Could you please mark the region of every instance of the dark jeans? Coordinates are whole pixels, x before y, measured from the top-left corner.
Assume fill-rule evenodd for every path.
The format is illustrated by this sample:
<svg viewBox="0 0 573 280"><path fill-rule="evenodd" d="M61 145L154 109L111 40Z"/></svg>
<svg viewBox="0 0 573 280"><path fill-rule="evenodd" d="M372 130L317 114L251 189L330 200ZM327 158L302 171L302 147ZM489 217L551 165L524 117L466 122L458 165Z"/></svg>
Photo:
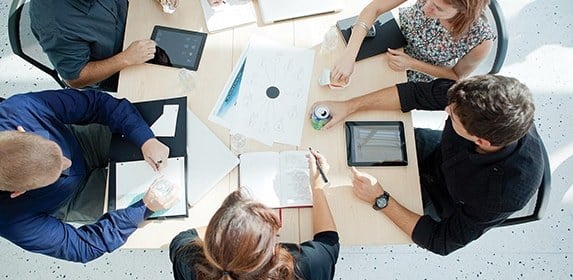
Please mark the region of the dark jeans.
<svg viewBox="0 0 573 280"><path fill-rule="evenodd" d="M97 124L90 124L88 125L71 125L70 128L75 136L81 147L88 176L85 178L66 204L56 212L54 216L68 222L86 223L90 223L95 221L102 216L104 209L105 190L107 177L107 168L109 160L109 150L111 138L111 133L108 126Z"/></svg>
<svg viewBox="0 0 573 280"><path fill-rule="evenodd" d="M416 147L421 189L424 211L425 214L431 216L434 220L439 221L441 220L439 213L443 212L442 211L437 199L432 197L432 193L434 193L431 189L436 190L435 186L439 181L436 175L440 174L440 166L436 166L440 161L436 159L441 156L440 146L442 131L420 128L415 128L415 133Z"/></svg>

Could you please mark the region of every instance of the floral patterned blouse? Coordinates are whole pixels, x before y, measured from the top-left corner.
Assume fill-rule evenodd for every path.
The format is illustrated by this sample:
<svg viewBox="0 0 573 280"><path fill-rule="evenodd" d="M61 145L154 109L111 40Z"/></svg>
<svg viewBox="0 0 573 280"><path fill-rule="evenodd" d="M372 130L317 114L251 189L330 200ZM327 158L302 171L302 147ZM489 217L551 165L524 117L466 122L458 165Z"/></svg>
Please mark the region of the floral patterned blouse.
<svg viewBox="0 0 573 280"><path fill-rule="evenodd" d="M427 0L418 0L412 7L401 8L399 14L401 29L404 36L406 38L407 44L404 48L405 53L418 60L435 65L452 67L463 57L475 47L486 40L493 40L495 36L489 24L482 17L471 26L469 31L461 36L460 40L455 40L447 29L436 19L426 17L422 9ZM408 81L430 81L436 78L421 72L407 70Z"/></svg>

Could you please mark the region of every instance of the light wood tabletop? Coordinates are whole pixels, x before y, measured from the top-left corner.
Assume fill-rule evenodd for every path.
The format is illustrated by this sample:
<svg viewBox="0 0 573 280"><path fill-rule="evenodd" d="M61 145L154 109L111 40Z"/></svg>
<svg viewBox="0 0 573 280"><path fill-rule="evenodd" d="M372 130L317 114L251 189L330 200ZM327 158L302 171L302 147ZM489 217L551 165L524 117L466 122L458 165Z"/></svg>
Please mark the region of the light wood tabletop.
<svg viewBox="0 0 573 280"><path fill-rule="evenodd" d="M229 130L208 120L209 115L242 52L253 33L286 45L315 49L315 57L307 107L308 112L314 102L322 100L344 100L371 92L406 80L405 72L395 72L389 69L384 54L360 61L356 65L351 83L346 89L334 91L318 84L318 78L323 69L330 68L344 50L343 40L339 36L336 50L321 53L320 48L325 32L341 19L356 15L368 2L364 0L356 1L345 0L345 8L340 12L312 16L263 25L257 9L258 22L214 33L208 35L199 67L195 74L195 87L191 89L185 87L179 77L180 69L170 67L147 64L129 67L121 71L117 95L133 102L180 96L188 96L188 106L225 144L230 145ZM309 119L305 117L301 144L296 146L275 143L270 147L248 138L244 152L263 151L306 150L311 147L325 156L331 166L328 176L331 184L326 193L343 245L370 245L412 243L411 239L396 226L381 212L372 210L372 204L360 201L352 194L350 170L346 163L346 142L342 123L326 131L313 130ZM196 205L189 209L189 217L146 221L128 240L122 248L166 248L173 237L178 233L189 228L206 226L209 220L226 196L238 187L238 173L236 168L224 178ZM350 116L349 120L398 120L404 122L408 160L408 166L358 168L375 176L394 199L415 213L422 214L422 208L411 114L398 111L358 112ZM163 13L157 1L130 1L125 35L124 48L134 41L150 38L154 25L160 25L202 32L206 32L202 11L198 0L181 0L176 12L172 14ZM282 210L283 227L279 233L281 241L298 242L312 239L312 208L289 208Z"/></svg>

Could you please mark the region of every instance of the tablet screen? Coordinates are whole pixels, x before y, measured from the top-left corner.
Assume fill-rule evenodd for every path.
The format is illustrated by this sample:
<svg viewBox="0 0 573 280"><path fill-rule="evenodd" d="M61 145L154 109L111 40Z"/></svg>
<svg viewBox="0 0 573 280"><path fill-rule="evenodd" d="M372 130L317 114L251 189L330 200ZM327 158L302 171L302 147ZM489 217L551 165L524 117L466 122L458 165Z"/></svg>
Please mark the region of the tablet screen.
<svg viewBox="0 0 573 280"><path fill-rule="evenodd" d="M181 68L186 68L192 70L197 71L205 43L207 34L204 33L155 25L151 38L157 43L155 56L152 60L148 61L150 63Z"/></svg>
<svg viewBox="0 0 573 280"><path fill-rule="evenodd" d="M399 121L350 121L345 123L346 131L347 153L347 161L349 166L402 166L407 165L407 157L404 133L403 123Z"/></svg>

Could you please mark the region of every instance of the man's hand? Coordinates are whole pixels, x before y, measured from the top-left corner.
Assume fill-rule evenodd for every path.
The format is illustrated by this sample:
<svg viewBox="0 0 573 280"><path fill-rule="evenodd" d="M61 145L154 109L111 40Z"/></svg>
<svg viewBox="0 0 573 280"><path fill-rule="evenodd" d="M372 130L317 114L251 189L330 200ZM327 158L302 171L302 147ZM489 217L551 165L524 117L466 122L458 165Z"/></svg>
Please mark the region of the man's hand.
<svg viewBox="0 0 573 280"><path fill-rule="evenodd" d="M177 188L174 186L167 190L164 189L166 183L172 184L174 183L168 182L163 178L159 178L154 181L144 196L143 201L147 208L154 212L171 208L179 201L179 198Z"/></svg>
<svg viewBox="0 0 573 280"><path fill-rule="evenodd" d="M151 138L144 143L141 148L144 159L153 169L155 171L159 171L165 167L167 163L167 159L169 155L169 147L168 147L159 141L155 138Z"/></svg>
<svg viewBox="0 0 573 280"><path fill-rule="evenodd" d="M397 50L391 49L389 48L386 54L386 55L388 59L388 65L392 70L397 71L405 71L411 69L412 65L412 62L413 58L408 55L401 50Z"/></svg>
<svg viewBox="0 0 573 280"><path fill-rule="evenodd" d="M153 58L155 54L156 50L156 43L152 40L147 39L143 40L136 41L131 43L127 49L120 53L123 60L128 66L140 64L144 63Z"/></svg>
<svg viewBox="0 0 573 280"><path fill-rule="evenodd" d="M331 119L322 129L328 129L334 126L345 119L353 112L348 102L340 101L321 101L313 104L310 112L309 116L312 116L314 108L320 105L323 105L329 108L331 115Z"/></svg>
<svg viewBox="0 0 573 280"><path fill-rule="evenodd" d="M382 187L377 181L374 177L369 174L358 171L355 167L351 167L353 178L352 182L353 184L353 191L356 196L360 199L371 204L375 201L377 197L378 197L384 193L384 191Z"/></svg>

